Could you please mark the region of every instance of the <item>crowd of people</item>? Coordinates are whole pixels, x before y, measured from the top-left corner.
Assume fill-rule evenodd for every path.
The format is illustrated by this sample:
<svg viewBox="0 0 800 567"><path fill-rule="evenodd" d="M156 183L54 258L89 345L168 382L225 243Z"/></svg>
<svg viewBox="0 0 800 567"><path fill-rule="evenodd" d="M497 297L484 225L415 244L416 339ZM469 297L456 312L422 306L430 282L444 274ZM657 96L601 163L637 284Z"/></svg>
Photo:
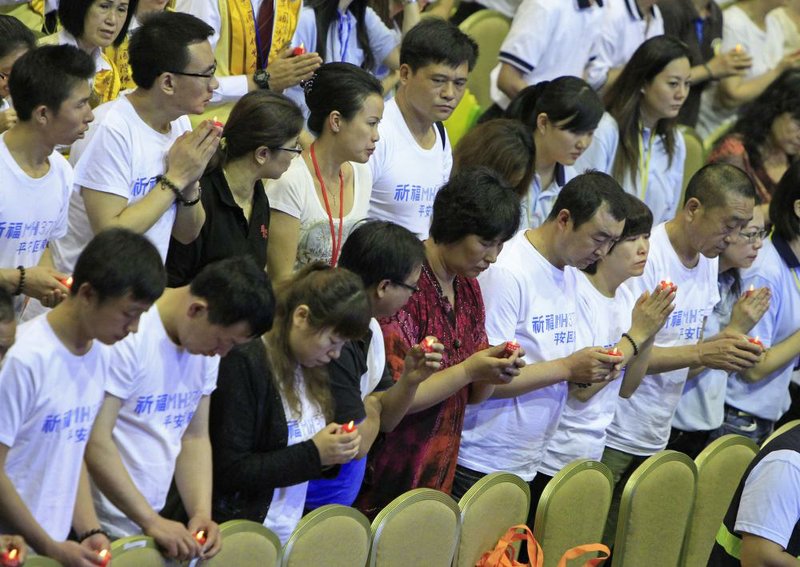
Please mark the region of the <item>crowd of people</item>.
<svg viewBox="0 0 800 567"><path fill-rule="evenodd" d="M603 541L613 544L619 499L626 480L646 458L668 447L695 457L714 439L733 432L761 442L784 420L800 415L800 1L737 0L723 10L715 0L515 0L450 1L282 0L0 0L0 535L0 548L47 555L70 567L100 565L113 540L140 533L153 537L168 558L211 558L221 550L220 522L243 518L266 525L285 543L305 512L330 503L356 507L370 518L408 489L428 486L459 498L483 476L496 471L511 471L531 485L530 526L546 483L575 458L602 460L613 472L615 494ZM800 553L800 435L793 432L756 459L737 493L712 556L713 565L791 564ZM491 78L493 104L467 134L453 144L444 124L462 100L479 53L478 44L455 24L486 8L512 19ZM696 128L712 147L707 164L686 180L684 127Z"/></svg>

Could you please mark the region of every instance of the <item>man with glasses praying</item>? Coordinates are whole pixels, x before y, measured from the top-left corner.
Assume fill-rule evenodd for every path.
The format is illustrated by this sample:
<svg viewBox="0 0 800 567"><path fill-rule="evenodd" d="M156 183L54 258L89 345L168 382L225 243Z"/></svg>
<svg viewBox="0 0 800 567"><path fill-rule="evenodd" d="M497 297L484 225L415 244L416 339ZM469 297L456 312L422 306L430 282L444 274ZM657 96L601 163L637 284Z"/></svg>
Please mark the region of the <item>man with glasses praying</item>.
<svg viewBox="0 0 800 567"><path fill-rule="evenodd" d="M216 66L208 38L214 30L199 19L183 13L164 12L151 15L132 35L129 50L132 73L137 89L97 108L95 125L82 143L73 145L70 158L75 165L75 185L80 189L71 196L68 233L51 248L55 266L65 273L71 273L78 255L93 234L111 226L121 226L149 237L165 261L171 235L180 242L189 243L197 237L205 218L198 181L219 143L221 128L210 121L203 122L192 132L187 114L202 114L217 84L214 74Z"/></svg>

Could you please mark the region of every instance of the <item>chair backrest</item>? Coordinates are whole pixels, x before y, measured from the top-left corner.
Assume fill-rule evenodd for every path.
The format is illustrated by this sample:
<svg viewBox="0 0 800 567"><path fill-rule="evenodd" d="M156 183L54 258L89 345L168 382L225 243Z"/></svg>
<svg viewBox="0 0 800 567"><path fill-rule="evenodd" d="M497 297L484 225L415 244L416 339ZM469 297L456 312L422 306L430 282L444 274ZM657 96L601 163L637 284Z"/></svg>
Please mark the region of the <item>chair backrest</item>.
<svg viewBox="0 0 800 567"><path fill-rule="evenodd" d="M645 566L676 567L679 563L682 546L694 499L697 472L694 462L685 454L675 451L666 450L651 456L631 475L623 490L613 553L613 567L638 567Z"/></svg>
<svg viewBox="0 0 800 567"><path fill-rule="evenodd" d="M706 153L702 140L693 128L683 125L678 127L684 139L686 150L686 155L684 165L682 192L684 192L692 176L701 168L705 165ZM683 204L683 193L679 202Z"/></svg>
<svg viewBox="0 0 800 567"><path fill-rule="evenodd" d="M211 559L201 562L204 567L224 567L234 565L238 567L276 567L280 561L281 544L277 535L261 524L246 520L231 520L220 525L220 533L223 545L221 551Z"/></svg>
<svg viewBox="0 0 800 567"><path fill-rule="evenodd" d="M333 567L360 567L366 565L370 542L370 521L358 511L352 508L339 505L325 505L311 512L302 518L284 546L281 567L306 567L316 565L323 565Z"/></svg>
<svg viewBox="0 0 800 567"><path fill-rule="evenodd" d="M112 564L116 567L163 567L169 564L158 548L153 538L145 535L137 535L119 539L113 542L111 546Z"/></svg>
<svg viewBox="0 0 800 567"><path fill-rule="evenodd" d="M500 538L513 525L526 523L530 501L530 489L527 483L516 475L503 472L496 472L483 477L464 494L458 504L461 511L461 535L453 567L473 567L484 553L494 548Z"/></svg>
<svg viewBox="0 0 800 567"><path fill-rule="evenodd" d="M742 436L731 434L717 439L702 451L695 460L697 471L696 495L682 553L681 567L706 567L713 546L717 531L729 507L731 500L744 472L759 449L754 441Z"/></svg>
<svg viewBox="0 0 800 567"><path fill-rule="evenodd" d="M445 493L427 488L418 488L410 491L396 498L381 511L372 523L372 544L369 555L369 567L407 567L411 565L430 567L451 567L457 545L460 531L460 511L455 501Z"/></svg>
<svg viewBox="0 0 800 567"><path fill-rule="evenodd" d="M538 503L534 523L534 535L542 547L545 559L545 567L556 566L565 551L579 545L597 543L601 541L613 493L613 476L607 466L599 462L588 459L580 459L571 463L558 472L546 486Z"/></svg>
<svg viewBox="0 0 800 567"><path fill-rule="evenodd" d="M467 89L459 104L449 118L444 123L451 146L455 147L461 139L469 130L473 128L482 113L482 109L475 96Z"/></svg>
<svg viewBox="0 0 800 567"><path fill-rule="evenodd" d="M49 557L37 555L29 555L24 564L24 567L62 567L62 564L56 560Z"/></svg>
<svg viewBox="0 0 800 567"><path fill-rule="evenodd" d="M510 29L510 20L500 13L493 10L481 10L471 15L460 24L459 28L476 41L479 47L479 55L475 67L470 74L466 85L474 95L482 108L487 109L493 102L490 95L490 74L492 70L498 63L498 56L502 43Z"/></svg>
<svg viewBox="0 0 800 567"><path fill-rule="evenodd" d="M794 420L786 423L777 429L765 439L762 443L760 448L762 449L775 438L780 435L800 424L800 420Z"/></svg>

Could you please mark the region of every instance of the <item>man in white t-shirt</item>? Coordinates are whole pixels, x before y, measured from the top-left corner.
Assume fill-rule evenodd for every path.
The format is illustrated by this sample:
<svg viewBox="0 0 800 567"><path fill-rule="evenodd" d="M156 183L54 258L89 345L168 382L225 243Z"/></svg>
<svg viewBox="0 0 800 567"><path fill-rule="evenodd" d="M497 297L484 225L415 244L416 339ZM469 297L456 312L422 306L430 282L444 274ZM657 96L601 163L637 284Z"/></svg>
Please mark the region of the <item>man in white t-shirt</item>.
<svg viewBox="0 0 800 567"><path fill-rule="evenodd" d="M167 276L158 253L144 237L123 229L114 229L102 232L89 243L76 264L69 296L49 313L20 326L17 341L4 360L0 377L0 533L20 533L38 553L56 558L62 565L87 567L97 562L98 552L109 547L109 539L101 529L90 498L83 460L85 446L103 398L104 383L112 363L110 345L136 331L140 317L164 290ZM71 528L76 532L80 544L66 540Z"/></svg>
<svg viewBox="0 0 800 567"><path fill-rule="evenodd" d="M460 497L480 476L497 471L509 471L528 481L532 489L530 526L543 485L537 471L547 442L556 428L567 395L567 382L587 383L607 380L623 357L604 354L602 347L576 350L576 274L568 266L584 268L606 255L623 230L626 209L623 189L610 176L599 172L590 172L574 178L562 189L548 218L540 227L519 232L506 245L495 263L479 277L486 308L486 329L490 345L516 339L525 352L526 365L508 385L496 385L492 399L467 407L453 491L454 497Z"/></svg>
<svg viewBox="0 0 800 567"><path fill-rule="evenodd" d="M444 20L430 18L419 23L406 34L401 45L400 62L400 84L396 96L386 104L379 128L380 140L368 164L372 170L373 184L369 213L369 217L396 222L425 240L428 236L434 199L439 189L449 178L452 164L452 150L442 122L451 115L464 94L467 78L477 59L477 44L454 25Z"/></svg>
<svg viewBox="0 0 800 567"><path fill-rule="evenodd" d="M211 518L212 464L208 425L209 397L216 386L219 357L227 354L232 348L266 332L272 324L274 300L267 274L248 259L239 256L207 265L188 286L168 289L142 319L139 332L112 348L112 368L106 380L106 393L87 447L86 461L93 483L93 496L102 527L115 538L143 532L154 538L168 556L182 560L213 557L221 547L218 528ZM187 525L164 518L159 513L165 505L173 475L189 520ZM202 531L206 541L194 536Z"/></svg>
<svg viewBox="0 0 800 567"><path fill-rule="evenodd" d="M207 38L214 32L207 24L188 14L166 12L151 15L132 35L129 50L132 73L138 89L98 108L98 121L90 131L86 142L73 145L71 159L78 159L75 168L75 185L81 189L73 194L70 205L68 234L54 245L53 254L56 267L68 273L81 249L95 232L110 226L122 226L146 235L165 259L171 235L182 243L190 243L197 237L205 219L197 182L218 145L221 129L210 122L203 122L192 132L186 114L202 114L216 86L214 56Z"/></svg>
<svg viewBox="0 0 800 567"><path fill-rule="evenodd" d="M630 398L618 400L616 414L607 431L606 449L601 460L613 471L616 487L603 541L613 543L619 499L627 477L648 457L664 449L669 439L671 424L690 367L701 366L732 371L748 368L759 360L761 348L748 342L747 337L723 334L702 342L705 319L719 300L717 281L718 257L752 218L755 194L752 182L739 168L725 164L712 164L704 167L694 175L687 187L684 204L673 219L655 227L650 240L650 255L643 275L625 282L635 295L670 282L677 286L674 311L656 336L646 376L637 390Z"/></svg>
<svg viewBox="0 0 800 567"><path fill-rule="evenodd" d="M73 179L72 169L62 155L55 151L56 145L69 145L84 134L93 118L89 102L90 90L88 81L94 74L94 63L88 55L71 46L47 46L28 52L15 62L9 85L14 100L19 121L0 138L0 286L18 296L22 294L52 304L66 296L68 288L61 282L67 276L53 269L46 250L50 241L64 236L67 230L67 214ZM14 303L18 315L24 303L21 296Z"/></svg>
<svg viewBox="0 0 800 567"><path fill-rule="evenodd" d="M582 77L594 45L601 33L604 7L602 0L523 0L514 17L511 28L500 49L499 63L491 73L491 98L501 109L505 109L513 98L525 87L544 81L567 75Z"/></svg>

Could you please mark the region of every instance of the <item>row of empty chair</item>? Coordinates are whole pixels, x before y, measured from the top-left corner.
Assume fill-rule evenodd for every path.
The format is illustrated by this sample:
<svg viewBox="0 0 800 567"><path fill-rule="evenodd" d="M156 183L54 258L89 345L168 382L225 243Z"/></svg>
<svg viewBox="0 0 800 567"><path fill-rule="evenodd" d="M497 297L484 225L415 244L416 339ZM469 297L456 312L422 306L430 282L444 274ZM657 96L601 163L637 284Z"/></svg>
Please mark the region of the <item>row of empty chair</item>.
<svg viewBox="0 0 800 567"><path fill-rule="evenodd" d="M371 523L356 509L335 505L325 506L305 515L283 548L275 534L259 524L242 519L222 524L223 551L211 560L188 563L193 566L329 567L380 566L471 567L512 526L525 522L530 500L528 484L510 473L493 473L483 478L457 502L443 493L425 488L409 491L393 501ZM759 448L750 440L737 435L727 435L710 444L694 461L682 453L667 450L650 457L632 475L623 489L611 567L638 567L649 564L664 567L705 567L713 544L715 535L741 477ZM544 550L544 567L556 567L565 551L577 546L600 542L613 493L611 471L600 462L584 459L573 462L557 474L544 490L536 511L534 535ZM160 567L177 564L165 559L149 536L133 536L112 543L112 564L118 567ZM34 556L25 564L34 567L59 566L56 561ZM776 431L763 445L779 434L799 424L797 420Z"/></svg>

